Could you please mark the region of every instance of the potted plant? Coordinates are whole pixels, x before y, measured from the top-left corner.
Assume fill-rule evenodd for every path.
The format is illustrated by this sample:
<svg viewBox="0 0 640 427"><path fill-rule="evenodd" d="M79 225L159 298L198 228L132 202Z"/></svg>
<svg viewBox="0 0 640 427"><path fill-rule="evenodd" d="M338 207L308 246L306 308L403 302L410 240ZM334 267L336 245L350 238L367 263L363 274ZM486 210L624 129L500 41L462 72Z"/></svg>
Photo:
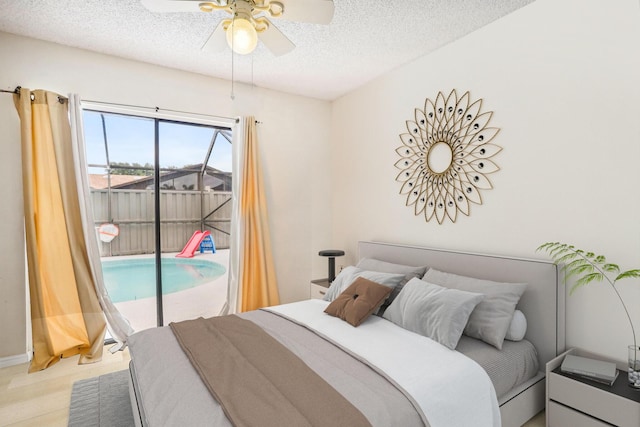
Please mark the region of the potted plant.
<svg viewBox="0 0 640 427"><path fill-rule="evenodd" d="M574 276L575 282L569 291L570 295L579 288L592 282L605 282L610 285L622 305L631 327L633 342L628 348L629 364L628 382L630 386L640 389L640 349L637 343L635 329L629 312L625 303L616 287L616 283L620 280L640 277L640 269L621 271L618 265L608 262L604 256L582 250L571 245L558 242L549 242L541 245L537 250L546 252L556 264L563 264L562 269L565 273L565 281Z"/></svg>

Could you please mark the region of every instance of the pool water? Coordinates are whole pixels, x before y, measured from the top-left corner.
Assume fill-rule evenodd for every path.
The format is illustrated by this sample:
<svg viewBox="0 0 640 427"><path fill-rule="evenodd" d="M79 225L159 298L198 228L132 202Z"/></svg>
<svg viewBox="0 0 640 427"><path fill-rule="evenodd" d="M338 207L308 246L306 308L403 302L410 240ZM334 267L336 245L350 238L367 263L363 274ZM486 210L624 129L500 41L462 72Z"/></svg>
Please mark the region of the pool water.
<svg viewBox="0 0 640 427"><path fill-rule="evenodd" d="M103 275L106 288L112 301L119 302L135 300L144 298L155 297L156 291L156 275L155 258L145 258L143 259L132 259L112 261L110 260L102 262ZM222 276L226 271L225 267L215 262L193 259L162 258L162 281L163 295L177 292L187 289L196 287Z"/></svg>

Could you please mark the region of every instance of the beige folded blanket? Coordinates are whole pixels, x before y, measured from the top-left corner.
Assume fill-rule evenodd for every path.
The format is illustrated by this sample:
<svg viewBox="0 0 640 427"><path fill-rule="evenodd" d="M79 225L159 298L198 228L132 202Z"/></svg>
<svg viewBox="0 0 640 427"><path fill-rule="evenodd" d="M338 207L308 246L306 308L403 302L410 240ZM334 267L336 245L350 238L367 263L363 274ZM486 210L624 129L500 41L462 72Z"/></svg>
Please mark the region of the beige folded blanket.
<svg viewBox="0 0 640 427"><path fill-rule="evenodd" d="M208 389L220 404L228 418L234 426L243 427L321 426L332 427L341 426L348 427L371 426L361 412L289 350L252 322L233 315L205 319L201 318L170 324L173 333Z"/></svg>

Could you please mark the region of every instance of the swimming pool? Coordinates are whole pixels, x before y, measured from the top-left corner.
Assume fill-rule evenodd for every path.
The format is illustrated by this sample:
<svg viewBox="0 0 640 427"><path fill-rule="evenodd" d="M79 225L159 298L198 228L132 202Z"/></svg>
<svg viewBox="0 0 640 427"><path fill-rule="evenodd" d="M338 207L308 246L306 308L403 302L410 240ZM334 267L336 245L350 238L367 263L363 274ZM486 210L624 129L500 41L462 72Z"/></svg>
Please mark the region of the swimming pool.
<svg viewBox="0 0 640 427"><path fill-rule="evenodd" d="M117 302L129 301L144 298L154 297L156 292L155 269L155 258L141 258L143 259L110 260L102 262L103 275L106 288L112 301ZM162 279L163 295L180 291L198 286L211 281L221 276L226 272L226 268L220 264L206 260L188 259L162 258Z"/></svg>

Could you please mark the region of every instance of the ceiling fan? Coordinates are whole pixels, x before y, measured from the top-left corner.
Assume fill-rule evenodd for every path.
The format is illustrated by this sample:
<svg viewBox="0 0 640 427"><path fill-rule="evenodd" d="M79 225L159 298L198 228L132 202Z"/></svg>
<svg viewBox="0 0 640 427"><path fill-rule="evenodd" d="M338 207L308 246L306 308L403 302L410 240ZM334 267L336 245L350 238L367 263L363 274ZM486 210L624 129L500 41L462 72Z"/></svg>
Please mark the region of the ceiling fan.
<svg viewBox="0 0 640 427"><path fill-rule="evenodd" d="M259 38L275 56L284 55L292 50L295 46L267 17L292 21L322 24L327 24L331 21L334 11L333 0L213 0L209 1L195 0L141 0L142 4L152 12L204 12L225 11L232 16L221 21L203 46L202 50L213 51L222 51L228 44L237 54L250 54L255 48Z"/></svg>

